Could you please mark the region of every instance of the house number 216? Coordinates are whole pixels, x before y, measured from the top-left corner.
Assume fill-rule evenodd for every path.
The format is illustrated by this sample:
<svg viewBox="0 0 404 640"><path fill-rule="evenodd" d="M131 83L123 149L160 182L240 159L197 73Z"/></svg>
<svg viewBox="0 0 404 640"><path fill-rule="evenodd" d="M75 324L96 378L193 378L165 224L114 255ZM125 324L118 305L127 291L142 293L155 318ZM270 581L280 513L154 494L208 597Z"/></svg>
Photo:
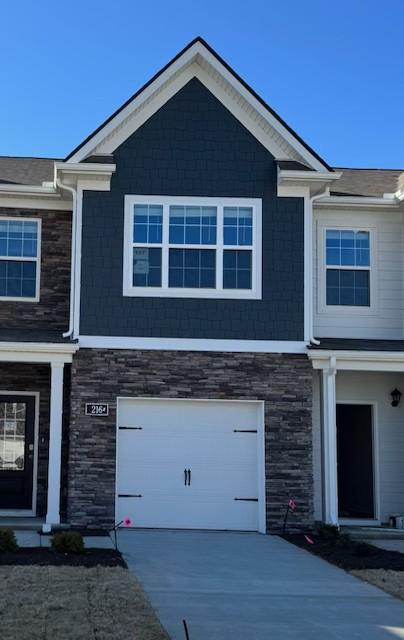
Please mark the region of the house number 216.
<svg viewBox="0 0 404 640"><path fill-rule="evenodd" d="M108 416L109 414L109 405L106 403L86 403L85 408L85 415L94 416Z"/></svg>

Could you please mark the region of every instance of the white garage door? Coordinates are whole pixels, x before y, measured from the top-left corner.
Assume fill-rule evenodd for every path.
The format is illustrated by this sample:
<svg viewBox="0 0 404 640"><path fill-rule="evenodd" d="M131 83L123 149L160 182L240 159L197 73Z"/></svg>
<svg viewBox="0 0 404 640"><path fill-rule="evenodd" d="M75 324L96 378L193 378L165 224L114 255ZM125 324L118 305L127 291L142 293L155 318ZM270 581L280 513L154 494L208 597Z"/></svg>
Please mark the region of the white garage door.
<svg viewBox="0 0 404 640"><path fill-rule="evenodd" d="M262 505L264 492L262 440L262 403L256 402L118 399L117 500L117 521L128 515L137 527L195 528L199 529L262 530L264 517Z"/></svg>

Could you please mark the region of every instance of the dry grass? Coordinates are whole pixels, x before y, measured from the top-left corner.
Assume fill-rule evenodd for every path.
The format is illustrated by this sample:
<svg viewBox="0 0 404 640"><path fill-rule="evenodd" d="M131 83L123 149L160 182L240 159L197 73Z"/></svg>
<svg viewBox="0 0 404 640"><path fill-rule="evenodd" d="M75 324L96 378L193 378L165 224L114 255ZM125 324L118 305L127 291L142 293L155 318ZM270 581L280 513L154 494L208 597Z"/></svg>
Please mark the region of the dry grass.
<svg viewBox="0 0 404 640"><path fill-rule="evenodd" d="M124 568L97 567L93 568L46 566L8 566L0 568L0 604L1 640L169 640L169 637L162 627L138 582Z"/></svg>
<svg viewBox="0 0 404 640"><path fill-rule="evenodd" d="M366 570L354 570L350 572L354 575L382 589L388 593L400 599L404 600L404 571L399 571L380 569L368 569Z"/></svg>

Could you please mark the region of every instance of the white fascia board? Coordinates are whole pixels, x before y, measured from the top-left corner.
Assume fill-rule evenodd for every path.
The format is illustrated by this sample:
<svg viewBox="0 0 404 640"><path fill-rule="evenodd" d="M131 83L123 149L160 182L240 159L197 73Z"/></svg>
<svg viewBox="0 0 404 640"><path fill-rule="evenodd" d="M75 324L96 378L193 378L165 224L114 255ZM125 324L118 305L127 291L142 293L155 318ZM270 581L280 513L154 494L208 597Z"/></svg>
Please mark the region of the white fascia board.
<svg viewBox="0 0 404 640"><path fill-rule="evenodd" d="M298 153L305 160L316 170L320 172L328 172L325 166L302 144L296 138L282 123L259 102L243 84L210 53L201 43L196 43L199 49L198 53L204 58L249 102L258 113L266 119L269 123Z"/></svg>
<svg viewBox="0 0 404 640"><path fill-rule="evenodd" d="M74 188L85 190L110 191L110 183L111 177L116 169L116 165L111 163L106 164L98 163L73 163L57 162L55 165L55 184L58 176L66 184Z"/></svg>
<svg viewBox="0 0 404 640"><path fill-rule="evenodd" d="M335 361L336 370L380 371L404 372L404 352L366 351L338 350L322 350L308 350L308 358L312 361L313 369L329 369L331 361Z"/></svg>
<svg viewBox="0 0 404 640"><path fill-rule="evenodd" d="M132 101L123 109L97 133L69 159L65 163L70 164L79 162L89 155L103 140L111 134L113 130L121 125L131 113L143 103L169 79L173 75L183 67L190 63L197 55L197 43L190 48L168 68L152 83L142 91L140 95Z"/></svg>
<svg viewBox="0 0 404 640"><path fill-rule="evenodd" d="M42 197L42 195L24 194L8 194L0 192L0 207L9 208L44 210L61 211L72 211L72 205L71 201L61 199L60 194L56 194L52 197Z"/></svg>
<svg viewBox="0 0 404 640"><path fill-rule="evenodd" d="M0 184L0 193L15 194L35 195L39 195L43 197L57 197L58 195L54 187L43 186L41 185L30 185L10 184Z"/></svg>
<svg viewBox="0 0 404 640"><path fill-rule="evenodd" d="M307 188L310 196L314 196L323 193L325 189L340 178L342 174L338 172L323 172L305 171L283 170L278 168L278 197L291 190L295 190Z"/></svg>
<svg viewBox="0 0 404 640"><path fill-rule="evenodd" d="M342 176L342 172L326 172L298 170L291 170L279 169L278 172L279 180L280 184L291 182L300 182L308 184L312 182L330 182L338 180Z"/></svg>
<svg viewBox="0 0 404 640"><path fill-rule="evenodd" d="M74 163L70 162L55 162L55 170L60 172L65 175L79 175L85 177L94 175L105 176L112 175L115 171L116 165L112 163Z"/></svg>
<svg viewBox="0 0 404 640"><path fill-rule="evenodd" d="M162 338L149 338L98 336L81 335L78 339L80 348L104 349L151 350L190 351L266 353L290 353L296 354L307 353L307 343L303 341L282 341L206 339Z"/></svg>
<svg viewBox="0 0 404 640"><path fill-rule="evenodd" d="M16 342L0 342L0 362L21 362L44 363L56 362L67 363L71 363L74 354L79 348L78 344L58 343L38 343Z"/></svg>
<svg viewBox="0 0 404 640"><path fill-rule="evenodd" d="M54 187L39 185L22 185L0 184L0 207L22 208L66 210L71 210L71 203L63 199L61 195Z"/></svg>
<svg viewBox="0 0 404 640"><path fill-rule="evenodd" d="M399 208L400 202L395 198L372 197L338 196L326 196L315 201L314 206L317 207L333 207L338 206L345 207L366 208Z"/></svg>
<svg viewBox="0 0 404 640"><path fill-rule="evenodd" d="M271 112L209 51L205 47L202 43L196 42L178 58L149 85L111 120L104 125L100 130L67 161L68 165L79 162L89 155L102 144L104 140L123 124L128 117L164 85L174 75L184 71L193 63L197 63L199 57L205 61L233 87L268 123L296 152L302 159L318 172L329 173L327 169ZM165 98L165 102L172 96L170 90Z"/></svg>

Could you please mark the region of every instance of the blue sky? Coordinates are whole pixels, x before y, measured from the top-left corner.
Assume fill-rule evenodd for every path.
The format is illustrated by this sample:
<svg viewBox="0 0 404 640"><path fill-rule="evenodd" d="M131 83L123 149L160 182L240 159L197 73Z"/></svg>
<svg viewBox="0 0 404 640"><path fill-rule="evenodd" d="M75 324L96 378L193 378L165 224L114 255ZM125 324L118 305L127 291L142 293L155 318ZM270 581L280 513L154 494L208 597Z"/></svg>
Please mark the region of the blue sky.
<svg viewBox="0 0 404 640"><path fill-rule="evenodd" d="M204 0L200 2L179 0L70 0L66 3L46 0L16 0L3 4L0 28L0 57L2 64L0 87L0 154L63 157L94 129L196 35L200 35L328 162L336 166L404 168L404 51L402 29L404 14L404 0L341 0L328 4L321 0Z"/></svg>

